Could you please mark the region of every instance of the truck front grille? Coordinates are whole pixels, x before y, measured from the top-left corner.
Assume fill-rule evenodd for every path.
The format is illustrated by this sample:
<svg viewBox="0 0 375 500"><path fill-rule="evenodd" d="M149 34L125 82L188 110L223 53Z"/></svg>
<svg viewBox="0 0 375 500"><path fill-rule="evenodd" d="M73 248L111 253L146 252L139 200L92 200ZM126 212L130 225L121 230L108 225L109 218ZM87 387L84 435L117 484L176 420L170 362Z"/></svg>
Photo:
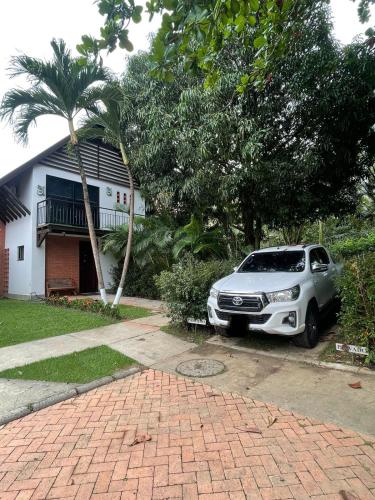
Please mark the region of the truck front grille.
<svg viewBox="0 0 375 500"><path fill-rule="evenodd" d="M257 315L247 314L243 316L249 324L263 324L267 322L271 316L271 314L265 314ZM215 312L217 316L220 320L229 321L230 321L233 315L229 313L223 312L224 311L215 310Z"/></svg>
<svg viewBox="0 0 375 500"><path fill-rule="evenodd" d="M236 295L230 294L220 293L218 299L218 305L220 309L242 312L259 312L264 308L263 302L260 296L256 296Z"/></svg>

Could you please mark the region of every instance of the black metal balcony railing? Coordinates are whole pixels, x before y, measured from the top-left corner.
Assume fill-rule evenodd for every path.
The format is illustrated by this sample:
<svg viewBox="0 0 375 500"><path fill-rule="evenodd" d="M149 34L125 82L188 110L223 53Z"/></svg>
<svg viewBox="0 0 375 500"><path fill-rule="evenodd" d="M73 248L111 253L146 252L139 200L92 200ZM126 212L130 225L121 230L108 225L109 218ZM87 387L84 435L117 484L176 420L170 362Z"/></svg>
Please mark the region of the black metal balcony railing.
<svg viewBox="0 0 375 500"><path fill-rule="evenodd" d="M79 203L52 198L47 198L37 204L37 225L41 226L50 224L66 226L70 226L86 228L87 224L85 211L83 203ZM128 223L128 214L121 211L95 206L92 206L92 211L95 229L110 229Z"/></svg>

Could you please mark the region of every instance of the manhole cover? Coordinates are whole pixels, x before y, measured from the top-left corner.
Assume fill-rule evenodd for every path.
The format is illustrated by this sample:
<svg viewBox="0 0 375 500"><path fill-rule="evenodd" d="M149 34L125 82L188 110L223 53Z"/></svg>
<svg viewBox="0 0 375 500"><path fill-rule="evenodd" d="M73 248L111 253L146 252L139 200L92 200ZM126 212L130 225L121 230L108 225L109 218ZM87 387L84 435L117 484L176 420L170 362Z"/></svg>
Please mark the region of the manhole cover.
<svg viewBox="0 0 375 500"><path fill-rule="evenodd" d="M185 361L179 364L176 369L177 372L183 375L191 377L204 377L213 376L222 373L225 369L225 365L221 362L216 360L210 359L192 359L194 360Z"/></svg>

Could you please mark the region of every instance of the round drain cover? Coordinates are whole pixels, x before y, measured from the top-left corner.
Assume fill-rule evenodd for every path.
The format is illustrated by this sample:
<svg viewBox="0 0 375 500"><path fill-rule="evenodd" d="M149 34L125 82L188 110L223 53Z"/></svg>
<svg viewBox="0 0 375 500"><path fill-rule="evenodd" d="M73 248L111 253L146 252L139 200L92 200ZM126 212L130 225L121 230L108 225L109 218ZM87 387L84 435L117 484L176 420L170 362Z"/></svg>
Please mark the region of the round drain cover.
<svg viewBox="0 0 375 500"><path fill-rule="evenodd" d="M194 360L185 361L179 364L176 369L177 372L183 375L191 377L207 377L216 375L222 373L225 369L225 365L221 362L217 360L211 359L192 359Z"/></svg>

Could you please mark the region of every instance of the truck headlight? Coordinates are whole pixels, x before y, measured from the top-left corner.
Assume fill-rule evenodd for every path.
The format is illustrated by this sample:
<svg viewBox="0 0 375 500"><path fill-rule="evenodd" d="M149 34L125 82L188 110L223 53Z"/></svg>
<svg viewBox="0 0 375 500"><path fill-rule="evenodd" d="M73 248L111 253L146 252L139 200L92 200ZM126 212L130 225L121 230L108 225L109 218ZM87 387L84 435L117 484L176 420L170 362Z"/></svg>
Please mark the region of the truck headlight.
<svg viewBox="0 0 375 500"><path fill-rule="evenodd" d="M298 285L288 289L267 293L266 294L268 301L272 303L273 302L281 302L292 301L296 300L299 296L300 292L300 286Z"/></svg>
<svg viewBox="0 0 375 500"><path fill-rule="evenodd" d="M217 289L213 288L211 288L210 291L210 296L214 298L217 298L219 293L219 291Z"/></svg>

